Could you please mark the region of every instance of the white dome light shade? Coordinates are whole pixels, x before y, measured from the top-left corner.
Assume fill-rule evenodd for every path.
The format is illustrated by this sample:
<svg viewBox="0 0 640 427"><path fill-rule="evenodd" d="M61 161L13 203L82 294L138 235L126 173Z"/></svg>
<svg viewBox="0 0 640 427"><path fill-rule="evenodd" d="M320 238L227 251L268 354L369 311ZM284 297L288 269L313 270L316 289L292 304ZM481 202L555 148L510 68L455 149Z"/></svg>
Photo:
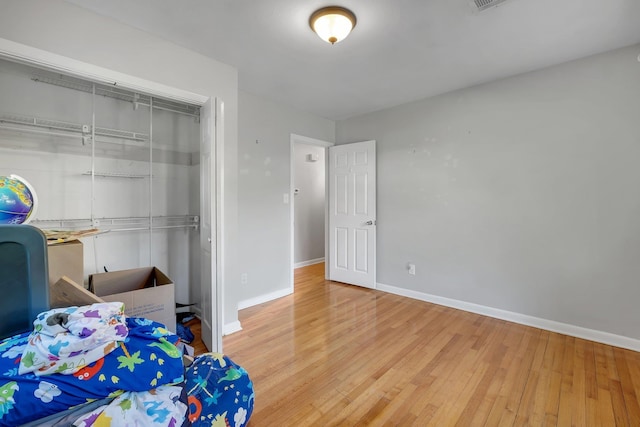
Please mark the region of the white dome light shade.
<svg viewBox="0 0 640 427"><path fill-rule="evenodd" d="M309 21L310 27L317 33L320 38L329 43L334 44L341 41L347 37L356 24L356 16L348 9L336 6L321 8L312 14Z"/></svg>

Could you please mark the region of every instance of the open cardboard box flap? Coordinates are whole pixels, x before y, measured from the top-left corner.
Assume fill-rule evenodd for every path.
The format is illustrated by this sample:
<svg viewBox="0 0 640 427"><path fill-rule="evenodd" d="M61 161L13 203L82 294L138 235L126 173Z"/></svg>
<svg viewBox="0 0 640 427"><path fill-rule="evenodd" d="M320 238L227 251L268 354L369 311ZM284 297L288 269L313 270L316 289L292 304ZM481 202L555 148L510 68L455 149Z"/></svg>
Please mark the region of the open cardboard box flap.
<svg viewBox="0 0 640 427"><path fill-rule="evenodd" d="M66 276L62 276L58 281L51 285L49 294L50 298L50 308L58 308L72 306L81 306L105 302L101 298L90 292Z"/></svg>

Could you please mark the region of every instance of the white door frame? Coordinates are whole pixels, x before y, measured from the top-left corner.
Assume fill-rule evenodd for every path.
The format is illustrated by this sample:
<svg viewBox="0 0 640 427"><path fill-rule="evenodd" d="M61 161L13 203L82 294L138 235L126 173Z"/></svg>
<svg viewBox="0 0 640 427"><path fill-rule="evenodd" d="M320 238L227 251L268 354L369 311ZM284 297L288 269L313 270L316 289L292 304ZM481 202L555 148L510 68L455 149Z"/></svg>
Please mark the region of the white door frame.
<svg viewBox="0 0 640 427"><path fill-rule="evenodd" d="M177 101L189 103L202 106L210 99L215 106L215 98L150 81L94 65L2 38L0 38L0 58L32 66L53 70L68 75L100 83L122 87L134 91L142 92ZM222 131L217 128L210 145L215 149L216 212L212 212L216 225L217 232L215 242L216 262L216 276L213 284L217 296L216 319L216 344L218 348L211 351L222 351L222 330L223 322L222 315L224 311L222 282L224 261L221 249L223 245L223 218L221 214L224 210L222 193L223 175L222 151L224 144Z"/></svg>
<svg viewBox="0 0 640 427"><path fill-rule="evenodd" d="M334 146L335 143L309 137L299 135L291 133L290 138L290 189L289 193L290 207L290 248L289 252L290 262L290 267L289 290L292 294L294 290L294 272L295 268L294 251L294 221L295 217L294 208L295 199L294 194L294 180L295 170L294 147L296 143L318 146L325 148L325 159L329 147ZM325 202L325 278L328 278L328 232L328 204ZM327 184L328 175L327 170L328 163L325 160L325 200L328 200L327 196L329 188Z"/></svg>

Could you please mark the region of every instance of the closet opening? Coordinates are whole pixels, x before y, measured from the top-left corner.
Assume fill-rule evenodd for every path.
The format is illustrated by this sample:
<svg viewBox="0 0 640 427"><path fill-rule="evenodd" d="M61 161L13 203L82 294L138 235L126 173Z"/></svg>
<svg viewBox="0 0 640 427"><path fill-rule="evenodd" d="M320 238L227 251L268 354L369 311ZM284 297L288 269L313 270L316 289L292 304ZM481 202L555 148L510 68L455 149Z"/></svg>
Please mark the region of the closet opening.
<svg viewBox="0 0 640 427"><path fill-rule="evenodd" d="M210 141L204 154L207 159L206 172L201 165L203 140L201 116L203 105L177 101L149 93L92 81L21 63L0 59L0 166L0 175L18 175L29 182L37 194L38 207L30 223L44 230L95 230L91 236L82 238L83 284L86 288L89 274L151 266L156 267L170 277L175 285L175 302L183 304L197 303L196 310L200 315L204 306L208 311L210 330L207 346L214 350L219 348L216 281L216 236L204 236L208 254L203 256L203 222L210 234L216 232L215 209L215 163L213 142L216 134L215 124L208 120ZM207 177L206 192L202 185L203 177ZM203 295L210 300L203 304Z"/></svg>

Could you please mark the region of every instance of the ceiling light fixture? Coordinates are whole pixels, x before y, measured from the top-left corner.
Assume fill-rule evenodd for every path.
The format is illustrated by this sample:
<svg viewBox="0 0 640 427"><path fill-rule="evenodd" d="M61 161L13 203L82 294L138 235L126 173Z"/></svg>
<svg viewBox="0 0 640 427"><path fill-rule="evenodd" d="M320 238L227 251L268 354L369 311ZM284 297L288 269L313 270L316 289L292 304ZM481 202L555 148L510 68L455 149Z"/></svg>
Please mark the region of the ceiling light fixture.
<svg viewBox="0 0 640 427"><path fill-rule="evenodd" d="M315 11L309 18L309 24L313 31L317 33L320 38L329 43L334 44L341 41L347 37L356 24L356 17L353 12L345 8L337 6L328 6Z"/></svg>

